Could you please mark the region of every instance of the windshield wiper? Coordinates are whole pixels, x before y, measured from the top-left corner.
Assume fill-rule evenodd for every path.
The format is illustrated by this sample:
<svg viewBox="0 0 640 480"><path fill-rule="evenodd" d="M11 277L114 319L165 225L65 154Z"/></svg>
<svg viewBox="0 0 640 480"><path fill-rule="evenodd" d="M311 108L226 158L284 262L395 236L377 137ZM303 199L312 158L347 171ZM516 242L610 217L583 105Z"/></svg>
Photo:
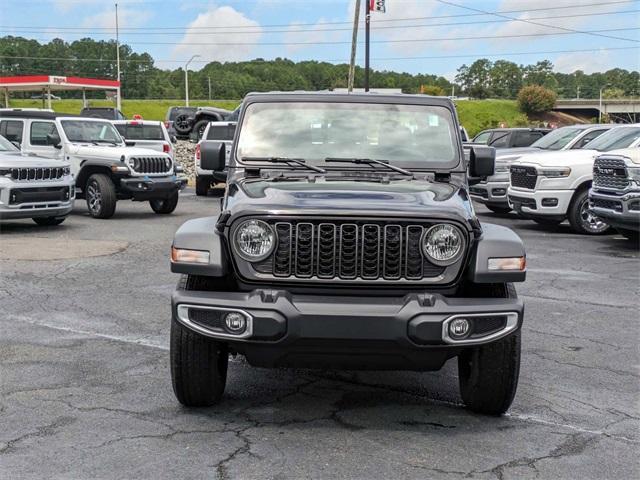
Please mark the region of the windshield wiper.
<svg viewBox="0 0 640 480"><path fill-rule="evenodd" d="M391 164L386 160L373 159L369 158L328 157L323 160L328 163L334 162L336 163L340 162L344 163L365 164L373 165L372 164L385 166L389 169L402 174L410 176L415 175L409 171Z"/></svg>
<svg viewBox="0 0 640 480"><path fill-rule="evenodd" d="M102 143L108 143L113 145L117 145L119 144L114 141L113 141L102 139L95 139L91 140L91 143L96 144L96 145Z"/></svg>
<svg viewBox="0 0 640 480"><path fill-rule="evenodd" d="M281 157L242 157L241 160L243 161L256 162L263 161L261 162L278 163L283 163L288 164L292 163L314 171L320 173L326 173L326 170L315 166L306 164L304 159L297 158Z"/></svg>

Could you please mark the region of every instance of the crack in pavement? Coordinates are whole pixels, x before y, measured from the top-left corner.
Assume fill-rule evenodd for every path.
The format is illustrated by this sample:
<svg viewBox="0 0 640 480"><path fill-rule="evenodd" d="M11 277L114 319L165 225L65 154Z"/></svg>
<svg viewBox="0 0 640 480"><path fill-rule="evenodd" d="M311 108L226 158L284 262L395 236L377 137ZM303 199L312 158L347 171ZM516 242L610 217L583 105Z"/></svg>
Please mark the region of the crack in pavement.
<svg viewBox="0 0 640 480"><path fill-rule="evenodd" d="M635 378L640 378L640 376L631 372L630 372L603 367L588 366L575 363L571 362L565 362L555 359L548 357L537 351L533 350L528 350L527 353L538 357L542 359L550 361L560 365L568 366L572 366L577 368L591 370L603 371L617 375L622 376L629 376Z"/></svg>
<svg viewBox="0 0 640 480"><path fill-rule="evenodd" d="M55 435L58 429L66 426L76 421L76 418L72 417L60 417L51 423L46 425L37 427L35 432L28 432L5 442L5 446L0 449L0 454L6 454L14 452L17 444L25 440L32 438L46 437Z"/></svg>

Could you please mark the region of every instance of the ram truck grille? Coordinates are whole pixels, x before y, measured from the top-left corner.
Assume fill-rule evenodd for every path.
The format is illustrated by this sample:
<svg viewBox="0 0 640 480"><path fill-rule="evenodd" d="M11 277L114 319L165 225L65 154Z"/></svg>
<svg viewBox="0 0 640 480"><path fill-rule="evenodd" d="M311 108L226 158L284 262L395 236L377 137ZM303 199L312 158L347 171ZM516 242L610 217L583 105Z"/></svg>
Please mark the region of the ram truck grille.
<svg viewBox="0 0 640 480"><path fill-rule="evenodd" d="M23 167L19 168L15 168L11 169L11 179L18 181L37 181L58 180L64 176L64 169L61 167L54 167L50 168L38 167L34 168Z"/></svg>
<svg viewBox="0 0 640 480"><path fill-rule="evenodd" d="M611 190L625 190L629 185L629 181L626 166L624 160L619 157L605 157L598 157L594 162L593 175L593 186L598 189Z"/></svg>
<svg viewBox="0 0 640 480"><path fill-rule="evenodd" d="M168 173L171 169L171 163L167 166L166 157L133 157L130 161L130 165L136 173L149 174L157 174Z"/></svg>
<svg viewBox="0 0 640 480"><path fill-rule="evenodd" d="M430 263L421 253L421 243L423 234L430 225L357 221L316 221L302 221L271 222L277 236L277 246L273 254L255 267L259 272L270 274L277 278L360 280L364 281L381 280L419 280L437 277L443 274L445 268Z"/></svg>
<svg viewBox="0 0 640 480"><path fill-rule="evenodd" d="M529 189L534 191L537 181L537 171L535 167L523 166L512 166L510 170L511 180L511 184L513 187Z"/></svg>

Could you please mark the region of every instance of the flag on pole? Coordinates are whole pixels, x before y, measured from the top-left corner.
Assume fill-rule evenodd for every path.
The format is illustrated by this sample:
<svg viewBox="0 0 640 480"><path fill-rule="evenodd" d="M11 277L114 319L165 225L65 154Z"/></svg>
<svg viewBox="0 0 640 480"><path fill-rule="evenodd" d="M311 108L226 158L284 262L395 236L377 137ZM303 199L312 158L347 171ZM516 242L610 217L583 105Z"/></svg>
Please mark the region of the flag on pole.
<svg viewBox="0 0 640 480"><path fill-rule="evenodd" d="M385 4L385 0L369 0L370 4L370 11L374 11L384 13L386 12Z"/></svg>

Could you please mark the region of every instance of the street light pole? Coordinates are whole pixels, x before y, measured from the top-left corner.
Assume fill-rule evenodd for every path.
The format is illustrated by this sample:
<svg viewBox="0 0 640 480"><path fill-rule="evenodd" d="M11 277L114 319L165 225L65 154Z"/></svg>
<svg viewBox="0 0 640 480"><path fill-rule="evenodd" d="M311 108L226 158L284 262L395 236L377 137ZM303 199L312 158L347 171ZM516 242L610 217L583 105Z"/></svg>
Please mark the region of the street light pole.
<svg viewBox="0 0 640 480"><path fill-rule="evenodd" d="M185 106L189 107L189 95L188 76L188 67L191 62L196 58L200 57L201 56L196 54L191 57L186 63L185 68Z"/></svg>
<svg viewBox="0 0 640 480"><path fill-rule="evenodd" d="M119 33L118 10L118 5L119 4L115 3L115 16L116 38L116 44L117 78L119 84L121 80L120 61ZM121 110L121 94L122 90L120 84L117 92L116 105L118 110Z"/></svg>
<svg viewBox="0 0 640 480"><path fill-rule="evenodd" d="M371 6L370 4L370 0L366 0L365 19L365 69L364 88L365 92L369 92L369 81L370 59L370 10Z"/></svg>

